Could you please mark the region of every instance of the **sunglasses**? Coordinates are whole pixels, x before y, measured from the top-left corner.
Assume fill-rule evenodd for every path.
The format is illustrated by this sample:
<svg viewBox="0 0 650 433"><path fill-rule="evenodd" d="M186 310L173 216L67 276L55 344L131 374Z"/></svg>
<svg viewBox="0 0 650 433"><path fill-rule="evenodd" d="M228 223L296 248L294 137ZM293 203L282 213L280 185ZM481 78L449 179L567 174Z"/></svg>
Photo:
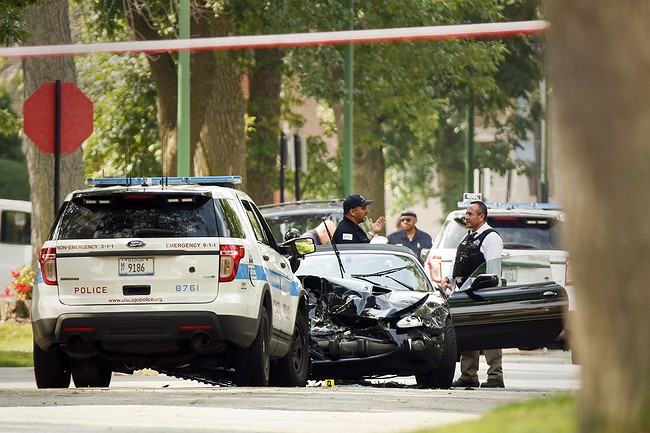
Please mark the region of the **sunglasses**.
<svg viewBox="0 0 650 433"><path fill-rule="evenodd" d="M413 218L401 218L400 221L403 222L409 222L413 221Z"/></svg>

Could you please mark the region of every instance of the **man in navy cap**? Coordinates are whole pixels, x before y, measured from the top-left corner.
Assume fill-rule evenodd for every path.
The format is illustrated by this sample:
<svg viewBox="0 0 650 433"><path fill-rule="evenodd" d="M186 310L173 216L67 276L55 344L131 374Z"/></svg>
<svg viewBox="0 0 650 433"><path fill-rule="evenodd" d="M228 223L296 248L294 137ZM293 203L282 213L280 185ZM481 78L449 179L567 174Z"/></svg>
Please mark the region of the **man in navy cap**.
<svg viewBox="0 0 650 433"><path fill-rule="evenodd" d="M369 243L371 239L383 229L385 222L385 218L381 215L373 224L371 219L370 231L366 232L358 225L367 219L368 211L367 206L374 202L371 200L367 200L362 196L358 194L354 194L347 197L344 201L343 205L344 217L339 223L333 235L332 242L336 244L353 243Z"/></svg>

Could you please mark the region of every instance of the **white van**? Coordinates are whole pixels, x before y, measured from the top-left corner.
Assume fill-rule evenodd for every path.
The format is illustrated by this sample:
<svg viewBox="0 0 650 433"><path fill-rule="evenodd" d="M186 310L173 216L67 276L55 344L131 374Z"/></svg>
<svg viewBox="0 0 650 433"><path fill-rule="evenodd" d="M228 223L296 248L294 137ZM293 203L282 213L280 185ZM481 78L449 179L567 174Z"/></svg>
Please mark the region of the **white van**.
<svg viewBox="0 0 650 433"><path fill-rule="evenodd" d="M11 291L8 295L4 290L11 282L12 278L11 272L16 270L20 265L31 266L32 257L31 236L31 202L27 201L4 199L0 199L0 298L13 297L15 294Z"/></svg>

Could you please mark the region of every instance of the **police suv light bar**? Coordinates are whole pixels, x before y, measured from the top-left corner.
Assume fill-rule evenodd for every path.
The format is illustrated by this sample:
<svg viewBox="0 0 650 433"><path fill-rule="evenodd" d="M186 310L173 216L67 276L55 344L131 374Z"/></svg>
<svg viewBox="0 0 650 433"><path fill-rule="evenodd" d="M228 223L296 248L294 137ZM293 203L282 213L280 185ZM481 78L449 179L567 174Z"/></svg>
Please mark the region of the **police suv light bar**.
<svg viewBox="0 0 650 433"><path fill-rule="evenodd" d="M528 209L551 210L562 210L563 206L559 203L529 203L491 202L485 202L486 206L491 209ZM469 201L457 202L458 208L467 208L472 203Z"/></svg>
<svg viewBox="0 0 650 433"><path fill-rule="evenodd" d="M485 202L485 204L488 208L497 209L533 209L556 210L562 210L562 205L558 203L529 203L491 202ZM482 193L463 193L463 201L456 202L459 208L467 208L474 201L482 201Z"/></svg>
<svg viewBox="0 0 650 433"><path fill-rule="evenodd" d="M205 176L201 177L151 177L129 178L91 178L87 179L87 185L97 187L122 186L146 186L159 185L163 186L176 185L198 185L227 186L232 187L237 184L241 184L242 180L241 176Z"/></svg>

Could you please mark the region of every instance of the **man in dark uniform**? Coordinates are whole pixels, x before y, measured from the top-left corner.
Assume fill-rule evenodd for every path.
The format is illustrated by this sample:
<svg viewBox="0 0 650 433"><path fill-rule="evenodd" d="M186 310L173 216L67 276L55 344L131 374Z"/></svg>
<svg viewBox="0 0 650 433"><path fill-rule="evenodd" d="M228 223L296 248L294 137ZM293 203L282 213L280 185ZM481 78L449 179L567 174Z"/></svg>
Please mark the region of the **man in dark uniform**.
<svg viewBox="0 0 650 433"><path fill-rule="evenodd" d="M432 244L432 239L430 235L416 227L417 217L413 211L403 211L400 216L400 220L401 230L395 232L388 235L388 244L402 245L407 247L414 251L415 255L420 259L421 250L425 248L431 248Z"/></svg>
<svg viewBox="0 0 650 433"><path fill-rule="evenodd" d="M343 206L344 217L339 223L333 235L332 242L336 244L353 243L369 243L371 239L383 229L385 222L385 218L381 215L373 224L371 220L370 230L366 233L359 225L367 219L368 211L367 206L374 202L371 200L367 200L362 196L358 194L349 195L344 201Z"/></svg>
<svg viewBox="0 0 650 433"><path fill-rule="evenodd" d="M454 263L442 283L442 287L450 295L455 288L460 287L465 281L479 266L486 264L485 273L501 275L501 265L500 260L503 247L502 239L497 232L488 225L486 220L488 213L486 205L480 201L473 201L466 210L465 223L469 230L467 235L458 246ZM480 351L475 351L461 352L461 359L460 364L461 376L452 383L452 387L462 387L466 388L479 387L478 372ZM480 385L481 388L504 388L501 349L482 350L488 364L488 380Z"/></svg>

